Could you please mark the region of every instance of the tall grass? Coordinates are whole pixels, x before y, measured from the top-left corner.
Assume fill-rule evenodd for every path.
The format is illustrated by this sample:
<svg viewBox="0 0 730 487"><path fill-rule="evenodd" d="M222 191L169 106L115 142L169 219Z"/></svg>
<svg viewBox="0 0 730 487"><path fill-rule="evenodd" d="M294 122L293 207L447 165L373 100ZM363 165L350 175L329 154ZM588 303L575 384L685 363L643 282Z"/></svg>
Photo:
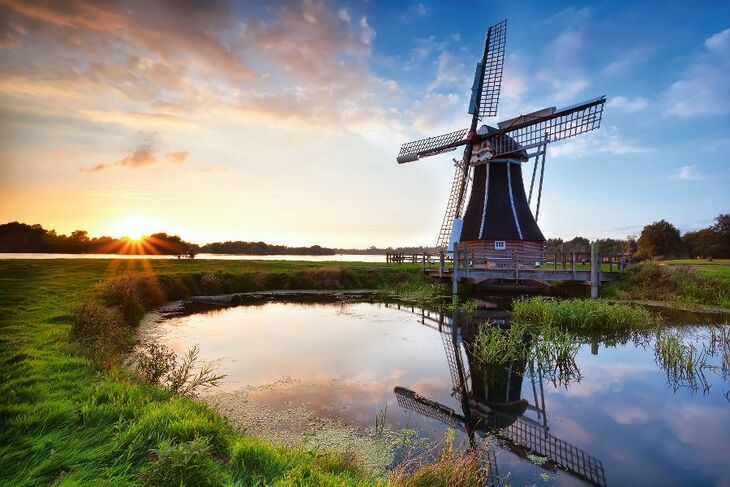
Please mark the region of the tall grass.
<svg viewBox="0 0 730 487"><path fill-rule="evenodd" d="M582 332L623 332L633 330L647 329L656 325L658 318L647 310L641 307L622 304L612 304L602 300L591 300L575 299L559 300L542 297L533 297L516 300L513 304L513 321L539 326L546 326Z"/></svg>
<svg viewBox="0 0 730 487"><path fill-rule="evenodd" d="M380 298L390 298L395 297L407 302L423 305L433 305L443 301L451 296L449 286L443 283L427 281L421 278L413 278L403 282L392 284L385 284L378 289Z"/></svg>
<svg viewBox="0 0 730 487"><path fill-rule="evenodd" d="M393 487L481 487L487 484L489 477L488 463L482 461L487 452L478 450L455 451L454 446L455 432L451 430L446 434L445 443L439 456L435 461L425 462L415 459L404 463L391 475L389 485Z"/></svg>

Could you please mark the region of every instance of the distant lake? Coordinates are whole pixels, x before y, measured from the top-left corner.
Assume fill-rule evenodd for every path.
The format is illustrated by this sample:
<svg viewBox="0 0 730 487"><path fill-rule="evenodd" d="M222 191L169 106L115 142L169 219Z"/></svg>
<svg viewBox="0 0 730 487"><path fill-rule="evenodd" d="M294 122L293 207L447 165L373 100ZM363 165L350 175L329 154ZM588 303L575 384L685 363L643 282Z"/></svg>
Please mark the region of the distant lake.
<svg viewBox="0 0 730 487"><path fill-rule="evenodd" d="M369 255L347 254L323 255L241 255L200 253L196 255L195 259L214 260L270 260L322 262L329 261L354 262L385 262L385 255ZM176 259L175 255L132 255L110 254L74 254L52 253L0 253L0 259Z"/></svg>

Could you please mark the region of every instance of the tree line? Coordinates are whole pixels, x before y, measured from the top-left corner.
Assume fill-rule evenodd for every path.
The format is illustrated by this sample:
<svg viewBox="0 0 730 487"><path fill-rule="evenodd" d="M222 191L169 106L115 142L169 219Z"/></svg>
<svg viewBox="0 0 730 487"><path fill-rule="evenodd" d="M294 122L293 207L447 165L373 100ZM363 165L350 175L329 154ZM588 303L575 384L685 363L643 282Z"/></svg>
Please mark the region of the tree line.
<svg viewBox="0 0 730 487"><path fill-rule="evenodd" d="M46 230L40 224L31 225L15 222L0 225L0 252L37 253L99 253L122 254L166 254L171 255L190 251L217 254L266 255L333 255L337 253L358 254L384 254L388 252L419 253L437 253L438 249L426 247L379 248L372 246L366 249L335 249L315 245L308 247L292 247L261 242L233 241L217 242L200 245L185 241L180 236L156 233L146 237L142 243L134 243L128 239L104 236L91 238L86 231L77 230L68 235L59 234L54 230ZM602 253L627 253L637 260L656 258L704 257L717 258L730 258L730 212L715 217L714 224L703 229L682 234L677 227L663 219L645 226L639 236L629 236L625 239L597 239ZM546 241L547 252L590 252L590 240L579 236L569 240L551 238Z"/></svg>
<svg viewBox="0 0 730 487"><path fill-rule="evenodd" d="M700 230L687 232L683 236L677 227L663 219L645 226L639 236L629 236L625 239L597 239L598 243L602 253L619 253L628 254L636 260L659 258L730 258L730 213L718 215L714 220L714 224ZM559 238L547 239L547 252L589 252L591 242L583 237L576 237L571 240L565 241Z"/></svg>

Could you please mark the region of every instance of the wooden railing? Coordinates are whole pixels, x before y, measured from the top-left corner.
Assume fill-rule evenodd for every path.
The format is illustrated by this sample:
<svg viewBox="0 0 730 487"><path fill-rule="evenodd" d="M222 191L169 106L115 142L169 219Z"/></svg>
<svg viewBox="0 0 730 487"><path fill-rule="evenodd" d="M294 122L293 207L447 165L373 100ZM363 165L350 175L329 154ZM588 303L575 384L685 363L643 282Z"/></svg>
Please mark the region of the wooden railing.
<svg viewBox="0 0 730 487"><path fill-rule="evenodd" d="M460 269L512 269L519 268L523 269L534 268L569 271L578 270L591 270L591 252L536 252L526 253L514 252L500 253L494 252L483 253L465 250L457 250L457 259ZM439 267L443 272L453 269L453 253L439 253L386 253L386 262L393 263L420 263L425 268ZM601 265L608 267L607 272L623 272L628 261L628 256L624 254L601 254L599 258Z"/></svg>

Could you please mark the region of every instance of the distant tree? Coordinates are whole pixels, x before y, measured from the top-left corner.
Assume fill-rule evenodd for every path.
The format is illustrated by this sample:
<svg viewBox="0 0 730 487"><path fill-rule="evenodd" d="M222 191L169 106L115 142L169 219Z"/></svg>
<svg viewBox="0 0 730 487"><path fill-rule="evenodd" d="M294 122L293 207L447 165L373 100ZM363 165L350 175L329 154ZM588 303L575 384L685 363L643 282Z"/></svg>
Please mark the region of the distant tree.
<svg viewBox="0 0 730 487"><path fill-rule="evenodd" d="M710 228L706 228L698 231L688 232L682 236L682 242L687 254L691 257L719 257L722 253L722 242L717 233Z"/></svg>
<svg viewBox="0 0 730 487"><path fill-rule="evenodd" d="M76 230L71 233L71 234L70 238L77 241L81 242L85 242L89 240L88 233L87 231L83 230Z"/></svg>
<svg viewBox="0 0 730 487"><path fill-rule="evenodd" d="M726 239L730 239L730 213L724 213L726 214L721 214L715 218L715 223L712 227L712 230L717 233L721 237Z"/></svg>
<svg viewBox="0 0 730 487"><path fill-rule="evenodd" d="M636 235L628 235L624 241L624 246L622 252L633 256L633 255L637 253L638 248L637 237Z"/></svg>
<svg viewBox="0 0 730 487"><path fill-rule="evenodd" d="M586 238L577 236L572 239L564 243L564 251L569 252L574 252L578 253L585 252L590 252L590 241Z"/></svg>
<svg viewBox="0 0 730 487"><path fill-rule="evenodd" d="M563 245L564 243L562 238L549 238L546 242L546 248L547 252L558 252L562 251Z"/></svg>
<svg viewBox="0 0 730 487"><path fill-rule="evenodd" d="M660 220L644 227L639 238L637 256L641 258L668 257L677 257L681 251L682 243L679 230L673 225L665 220Z"/></svg>

